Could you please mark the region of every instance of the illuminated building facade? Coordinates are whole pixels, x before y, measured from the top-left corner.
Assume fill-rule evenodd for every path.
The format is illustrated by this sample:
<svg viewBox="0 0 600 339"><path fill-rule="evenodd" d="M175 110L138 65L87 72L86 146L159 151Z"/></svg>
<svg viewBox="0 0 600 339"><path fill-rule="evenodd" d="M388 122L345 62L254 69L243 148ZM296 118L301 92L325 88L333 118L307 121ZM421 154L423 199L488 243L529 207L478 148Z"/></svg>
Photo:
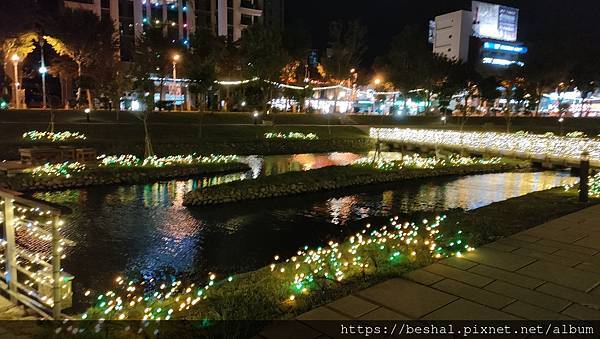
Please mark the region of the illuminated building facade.
<svg viewBox="0 0 600 339"><path fill-rule="evenodd" d="M132 61L135 40L141 36L145 26L154 25L162 25L165 35L175 42L179 41L185 45L189 44L189 37L196 31L195 0L64 0L64 7L76 10L90 10L100 17L109 18L114 22L115 31L119 32L119 44L121 59L125 61Z"/></svg>

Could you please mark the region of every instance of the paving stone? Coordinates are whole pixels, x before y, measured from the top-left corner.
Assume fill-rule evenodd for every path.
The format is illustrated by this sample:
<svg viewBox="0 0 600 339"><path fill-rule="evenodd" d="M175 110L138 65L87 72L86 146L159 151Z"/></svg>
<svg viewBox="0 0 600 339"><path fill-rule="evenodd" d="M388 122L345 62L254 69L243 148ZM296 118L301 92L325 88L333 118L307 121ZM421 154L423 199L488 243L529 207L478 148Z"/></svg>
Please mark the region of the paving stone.
<svg viewBox="0 0 600 339"><path fill-rule="evenodd" d="M404 277L408 279L419 283L425 285L430 285L435 283L444 279L445 278L441 276L424 270L423 269L419 269L419 270L412 271L404 275Z"/></svg>
<svg viewBox="0 0 600 339"><path fill-rule="evenodd" d="M581 262L585 262L600 265L600 256L593 256L569 250L560 250L555 253L555 255L572 259L578 260Z"/></svg>
<svg viewBox="0 0 600 339"><path fill-rule="evenodd" d="M547 246L551 247L555 247L561 249L571 250L572 251L586 254L591 255L598 253L598 250L581 246L579 246L562 242L552 240L548 239L543 239L538 242L538 244Z"/></svg>
<svg viewBox="0 0 600 339"><path fill-rule="evenodd" d="M571 267L581 263L581 261L571 258L558 256L526 248L522 248L512 252L515 254L527 256L558 264L564 266Z"/></svg>
<svg viewBox="0 0 600 339"><path fill-rule="evenodd" d="M582 306L578 304L573 304L566 309L562 313L566 315L577 319L586 320L600 320L600 311L592 309L588 307Z"/></svg>
<svg viewBox="0 0 600 339"><path fill-rule="evenodd" d="M359 320L370 320L379 321L400 320L411 320L409 317L393 311L384 307L381 307L360 317Z"/></svg>
<svg viewBox="0 0 600 339"><path fill-rule="evenodd" d="M323 334L317 331L302 323L298 321L285 321L283 322L278 322L275 324L264 329L260 334L263 337L267 339L291 338L298 339L315 339L321 336Z"/></svg>
<svg viewBox="0 0 600 339"><path fill-rule="evenodd" d="M518 274L499 269L484 265L479 265L470 269L469 271L477 274L500 280L516 285L523 287L532 289L537 287L544 283L544 281L526 276L521 274Z"/></svg>
<svg viewBox="0 0 600 339"><path fill-rule="evenodd" d="M510 252L511 252L519 248L518 246L515 246L503 243L496 241L497 242L490 243L483 246L483 248L491 248L499 251Z"/></svg>
<svg viewBox="0 0 600 339"><path fill-rule="evenodd" d="M520 318L501 311L472 302L463 299L459 299L423 317L426 320L516 320Z"/></svg>
<svg viewBox="0 0 600 339"><path fill-rule="evenodd" d="M596 234L592 235L589 235L586 237L575 242L574 244L577 245L592 248L599 250L600 250L600 234Z"/></svg>
<svg viewBox="0 0 600 339"><path fill-rule="evenodd" d="M475 274L470 272L464 271L451 267L439 264L434 264L423 268L430 272L475 286L482 287L488 284L494 280L492 279Z"/></svg>
<svg viewBox="0 0 600 339"><path fill-rule="evenodd" d="M540 240L540 239L541 238L530 235L522 233L518 233L509 237L510 238L521 241L530 242L536 242Z"/></svg>
<svg viewBox="0 0 600 339"><path fill-rule="evenodd" d="M319 307L303 314L297 317L297 319L302 321L321 320L348 320L351 318L331 309L324 307Z"/></svg>
<svg viewBox="0 0 600 339"><path fill-rule="evenodd" d="M451 257L440 261L440 263L449 266L462 270L467 270L472 267L477 265L477 263L470 261L464 259L464 258L455 257Z"/></svg>
<svg viewBox="0 0 600 339"><path fill-rule="evenodd" d="M468 253L464 255L464 258L478 263L510 271L515 271L529 264L530 264L537 260L532 258L504 252L491 249L482 248Z"/></svg>
<svg viewBox="0 0 600 339"><path fill-rule="evenodd" d="M538 237L545 239L548 239L560 242L568 243L572 243L586 237L587 233L579 232L560 231L545 229L534 229L532 230L526 231L526 234Z"/></svg>
<svg viewBox="0 0 600 339"><path fill-rule="evenodd" d="M569 320L573 318L559 313L553 312L543 308L538 307L519 301L511 304L502 310L504 311L529 320Z"/></svg>
<svg viewBox="0 0 600 339"><path fill-rule="evenodd" d="M596 264L588 263L582 263L575 266L573 267L576 269L582 270L585 271L594 272L600 274L600 265Z"/></svg>
<svg viewBox="0 0 600 339"><path fill-rule="evenodd" d="M485 287L485 289L500 294L534 305L553 311L559 312L565 309L571 302L567 300L554 297L540 292L499 281L496 281Z"/></svg>
<svg viewBox="0 0 600 339"><path fill-rule="evenodd" d="M452 294L468 300L472 301L498 309L502 308L514 301L515 299L501 295L489 292L489 291L449 279L445 279L431 286L432 287Z"/></svg>
<svg viewBox="0 0 600 339"><path fill-rule="evenodd" d="M593 295L562 286L552 283L545 283L536 289L536 291L573 301L582 305L591 307L596 309L600 309L600 296Z"/></svg>
<svg viewBox="0 0 600 339"><path fill-rule="evenodd" d="M519 273L525 274L535 278L541 279L578 290L585 291L591 290L594 287L600 282L600 274L590 272L586 272L563 266L561 266L551 263L542 261L538 261L517 271Z"/></svg>
<svg viewBox="0 0 600 339"><path fill-rule="evenodd" d="M335 310L352 318L357 318L378 308L379 306L362 299L351 295L346 297L339 299L331 303L326 305L326 306Z"/></svg>
<svg viewBox="0 0 600 339"><path fill-rule="evenodd" d="M428 313L457 299L456 297L422 285L403 279L392 279L375 286L359 292L360 296L415 319L419 318Z"/></svg>
<svg viewBox="0 0 600 339"><path fill-rule="evenodd" d="M551 221L533 228L532 229L538 230L540 229L557 231L561 231L567 229L571 224L572 223L568 221L570 220L555 219Z"/></svg>
<svg viewBox="0 0 600 339"><path fill-rule="evenodd" d="M558 247L546 246L541 244L537 242L528 242L510 238L505 238L496 242L506 245L535 250L541 252L547 253L551 253L555 252L560 249ZM510 251L513 252L515 251Z"/></svg>

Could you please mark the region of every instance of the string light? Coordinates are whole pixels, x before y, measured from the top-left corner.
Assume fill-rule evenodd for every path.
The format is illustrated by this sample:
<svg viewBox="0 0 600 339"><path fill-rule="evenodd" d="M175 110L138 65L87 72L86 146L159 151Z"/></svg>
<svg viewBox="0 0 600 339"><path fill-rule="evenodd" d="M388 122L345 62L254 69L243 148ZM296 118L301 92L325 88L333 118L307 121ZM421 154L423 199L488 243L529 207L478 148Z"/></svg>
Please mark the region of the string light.
<svg viewBox="0 0 600 339"><path fill-rule="evenodd" d="M289 259L281 259L275 255L275 261L264 272L268 275L269 285L275 287L272 293L283 293L281 303L293 305L302 297L323 289L325 285L392 269L410 263L426 263L432 260L453 256L460 256L474 249L466 243L462 231L441 232L440 225L446 220L446 216L436 216L432 223L426 219L419 222L400 222L398 217L392 217L384 227L376 228L369 224L363 229L341 242L330 241L327 245L311 249L306 245ZM120 277L115 280L116 285L115 289L91 298L95 305L82 315L81 319L132 319L153 320L182 317L192 308L201 306L209 297L218 298L223 292L220 288L235 280L243 281L254 273L244 274L237 277L231 276L219 281L215 273L209 273L204 285L185 285L180 281L159 284L152 279L137 284ZM153 289L150 285L159 286Z"/></svg>
<svg viewBox="0 0 600 339"><path fill-rule="evenodd" d="M284 133L278 132L280 133L265 133L264 135L266 139L288 139L309 140L318 140L319 138L316 134L312 133L304 134L305 133L293 132Z"/></svg>
<svg viewBox="0 0 600 339"><path fill-rule="evenodd" d="M560 137L547 134L543 135L536 135L523 132L517 133L475 132L464 132L445 130L371 128L370 137L384 140L430 146L444 146L458 149L460 148L485 154L489 153L501 155L523 157L540 160L549 159L559 159L579 163L582 152L587 151L590 157L590 162L600 165L600 141L588 138Z"/></svg>
<svg viewBox="0 0 600 339"><path fill-rule="evenodd" d="M86 136L84 134L77 132L71 132L69 131L53 133L54 132L42 132L34 130L35 131L28 131L23 134L23 139L33 141L38 141L43 140L53 142L75 141L78 140L86 140Z"/></svg>

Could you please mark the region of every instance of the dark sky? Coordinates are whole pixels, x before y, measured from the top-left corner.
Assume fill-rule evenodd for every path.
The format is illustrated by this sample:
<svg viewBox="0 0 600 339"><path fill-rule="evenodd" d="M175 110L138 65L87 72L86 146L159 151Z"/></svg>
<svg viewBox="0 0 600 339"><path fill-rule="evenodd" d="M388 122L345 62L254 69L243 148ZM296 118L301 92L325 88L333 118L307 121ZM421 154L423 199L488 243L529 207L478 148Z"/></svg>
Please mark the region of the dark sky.
<svg viewBox="0 0 600 339"><path fill-rule="evenodd" d="M365 66L369 66L375 57L385 53L393 36L399 33L405 25L419 25L426 31L428 21L438 15L461 9L471 9L471 0L286 0L286 25L300 24L312 33L314 48L324 48L326 44L328 24L332 21L342 21L358 19L368 28L368 50L364 62ZM519 8L520 14L519 40L526 43L532 40L556 35L557 30L564 35L566 31L575 34L591 34L600 39L600 0L499 0L487 2L503 4ZM596 38L589 43L599 43Z"/></svg>

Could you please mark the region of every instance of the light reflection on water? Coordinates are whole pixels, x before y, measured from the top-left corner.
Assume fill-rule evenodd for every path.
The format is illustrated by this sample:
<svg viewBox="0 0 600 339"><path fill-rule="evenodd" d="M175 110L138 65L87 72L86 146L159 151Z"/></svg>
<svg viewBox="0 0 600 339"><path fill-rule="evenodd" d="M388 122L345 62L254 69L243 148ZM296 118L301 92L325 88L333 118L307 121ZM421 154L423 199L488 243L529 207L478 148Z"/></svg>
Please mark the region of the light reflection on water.
<svg viewBox="0 0 600 339"><path fill-rule="evenodd" d="M36 194L36 197L69 206L74 210L64 229L65 237L77 241L77 246L68 250L64 265L66 271L75 275L79 288L111 288L111 282L120 272L138 272L147 277L156 277L157 272L168 273L195 272L203 275L210 271L225 274L248 271L266 265L274 254L288 255L305 245L318 245L347 231L347 227L366 217L456 208L473 209L501 200L577 181L563 173L553 172L493 174L456 178L434 179L361 188L335 193L324 193L203 208L186 208L181 205L184 194L192 189L245 178L333 165L346 165L362 156L355 154L338 153L326 155L301 155L248 158L252 169L248 173L190 180L177 180L145 185L98 187Z"/></svg>

